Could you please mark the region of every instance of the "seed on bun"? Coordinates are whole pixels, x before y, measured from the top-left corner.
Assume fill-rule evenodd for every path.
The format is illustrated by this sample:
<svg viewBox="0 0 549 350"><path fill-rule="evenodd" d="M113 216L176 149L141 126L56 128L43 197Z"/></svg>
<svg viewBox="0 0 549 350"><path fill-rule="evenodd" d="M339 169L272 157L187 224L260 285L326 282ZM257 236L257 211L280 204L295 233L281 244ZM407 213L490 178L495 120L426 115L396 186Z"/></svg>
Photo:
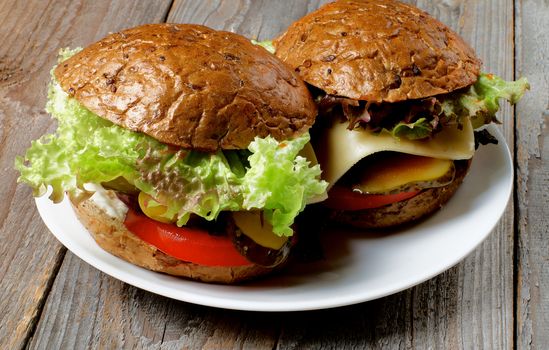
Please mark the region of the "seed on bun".
<svg viewBox="0 0 549 350"><path fill-rule="evenodd" d="M364 100L374 102L396 102L411 99L417 99L450 92L473 84L479 75L481 63L470 46L459 36L442 23L416 7L395 1L386 0L380 1L343 0L330 3L292 24L285 33L275 40L276 55L294 68L306 82L332 95L342 96L356 100Z"/></svg>
<svg viewBox="0 0 549 350"><path fill-rule="evenodd" d="M57 66L54 74L62 88L92 112L122 127L147 134L164 143L186 148L213 152L219 149L245 149L255 138L270 135L278 140L285 140L310 128L316 115L315 107L306 88L297 76L271 54L238 34L214 30L201 25L177 24L149 24L112 34L89 46Z"/></svg>
<svg viewBox="0 0 549 350"><path fill-rule="evenodd" d="M414 221L439 209L458 188L467 171L457 163L472 159L475 149L475 138L483 137L482 144L498 142L484 130L481 134L474 130L497 120L495 116L501 97L515 104L529 86L525 78L509 83L494 75L480 72L480 60L468 44L447 26L416 7L393 0L337 0L324 6L295 22L273 42L275 54L293 68L309 85L319 109L319 116L312 132L312 142L323 170L323 178L329 182L329 198L325 203L332 211L332 219L361 228L395 226Z"/></svg>

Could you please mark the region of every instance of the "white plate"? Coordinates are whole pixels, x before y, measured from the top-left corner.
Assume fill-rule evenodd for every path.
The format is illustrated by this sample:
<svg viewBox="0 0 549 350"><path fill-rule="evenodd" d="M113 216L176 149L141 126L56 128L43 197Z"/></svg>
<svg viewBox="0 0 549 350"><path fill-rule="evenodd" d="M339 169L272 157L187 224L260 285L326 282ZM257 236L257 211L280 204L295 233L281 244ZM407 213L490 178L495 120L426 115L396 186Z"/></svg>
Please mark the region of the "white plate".
<svg viewBox="0 0 549 350"><path fill-rule="evenodd" d="M326 259L318 262L293 266L282 275L239 286L230 286L206 284L173 277L140 268L113 256L99 248L95 242L76 218L67 200L55 206L45 196L36 200L38 209L48 228L68 249L88 263L111 276L142 289L168 297L197 304L230 309L262 311L291 311L321 309L352 304L379 298L416 285L444 271L460 261L485 239L497 223L505 208L512 190L513 169L510 155L502 135L494 128L489 129L498 139L500 144L481 147L476 154L469 174L456 194L444 208L430 218L413 227L386 235L369 235L353 233L326 235Z"/></svg>

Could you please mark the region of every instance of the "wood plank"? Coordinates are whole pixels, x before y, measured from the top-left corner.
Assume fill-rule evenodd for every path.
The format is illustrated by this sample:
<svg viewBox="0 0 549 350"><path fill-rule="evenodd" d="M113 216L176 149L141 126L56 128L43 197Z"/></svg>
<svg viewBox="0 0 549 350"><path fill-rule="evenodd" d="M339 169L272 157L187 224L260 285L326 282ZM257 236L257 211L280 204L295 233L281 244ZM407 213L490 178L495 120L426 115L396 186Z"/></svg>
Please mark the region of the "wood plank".
<svg viewBox="0 0 549 350"><path fill-rule="evenodd" d="M76 348L85 347L116 348L180 348L192 344L192 348L227 349L272 349L276 344L280 327L280 317L276 315L263 316L263 314L214 309L171 300L148 293L122 283L99 272L82 261L69 252L66 256L46 304L35 335L30 344L32 348ZM168 18L168 22L191 22L182 18L178 18L174 13L185 14L189 11L194 11L192 17L198 19L194 21L200 23L201 16L207 17L200 8L205 2L187 1L176 6ZM221 29L231 29L221 24L217 25L211 20L206 24ZM307 7L301 7L302 11L297 17L306 13ZM273 31L265 34L265 38L275 35ZM184 6L190 10L183 11L177 6ZM217 8L218 4L212 4L211 10ZM271 5L276 2L264 2ZM233 8L225 4L225 8Z"/></svg>
<svg viewBox="0 0 549 350"><path fill-rule="evenodd" d="M0 212L0 255L4 257L0 261L0 349L15 349L23 347L33 329L65 250L46 229L38 215L29 189L23 186L16 186L17 173L13 168L13 159L24 152L31 140L54 128L54 123L43 110L50 68L56 60L57 52L60 47L85 44L111 31L143 22L162 21L172 3L168 0L152 3L146 0L138 2L76 1L4 1L0 3L0 36L3 40L0 50L0 166L4 170L2 178Z"/></svg>
<svg viewBox="0 0 549 350"><path fill-rule="evenodd" d="M549 35L549 2L540 0L516 1L517 64L516 76L526 76L529 80L532 88L516 108L517 118L517 128L516 132L517 142L517 199L518 207L517 214L518 228L517 307L516 314L517 324L516 343L518 349L545 349L549 343L549 169L549 84Z"/></svg>
<svg viewBox="0 0 549 350"><path fill-rule="evenodd" d="M267 40L284 31L292 22L331 0L315 0L297 1L285 0L281 1L263 0L212 0L199 2L186 0L175 0L167 20L168 22L191 23L203 24L215 29L232 31L246 36L250 38L256 38L260 40Z"/></svg>
<svg viewBox="0 0 549 350"><path fill-rule="evenodd" d="M282 337L278 344L280 348L329 348L329 344L341 342L347 347L402 348L512 348L513 341L513 204L510 203L504 216L488 239L460 264L441 275L412 289L387 298L347 309L344 315L338 315L337 311L329 311L322 317L315 315L282 326ZM509 78L513 78L513 1L412 1L459 32L475 49L484 62L484 69ZM502 131L512 151L513 139L513 116L511 108L506 105L498 115L503 122Z"/></svg>
<svg viewBox="0 0 549 350"><path fill-rule="evenodd" d="M68 252L53 287L31 347L42 348L70 347L181 348L318 349L350 348L510 348L513 343L513 283L513 222L511 205L504 218L487 241L462 263L439 276L419 286L380 300L344 308L311 312L274 314L238 312L208 308L170 300L131 287L98 272ZM456 29L473 45L484 60L486 69L510 78L513 72L512 19L512 0L425 1L417 3ZM203 23L218 29L227 29L262 39L273 37L292 21L319 6L319 1L216 0L200 1L176 0L167 21ZM504 123L503 131L512 146L513 126L511 109L507 107L499 114Z"/></svg>
<svg viewBox="0 0 549 350"><path fill-rule="evenodd" d="M125 284L102 273L88 265L72 254L68 252L54 285L30 348L44 349L77 348L131 349L140 348L161 349L189 347L195 348L218 349L272 349L275 343L277 329L272 327L272 318L259 314L209 308L176 301L152 294Z"/></svg>
<svg viewBox="0 0 549 350"><path fill-rule="evenodd" d="M439 348L491 348L504 349L513 347L513 248L514 238L513 203L510 203L503 217L488 239L463 262L448 272L448 279L434 285L429 283L418 286L415 293L417 300L413 302L415 310L426 313L417 319L418 314L413 317L414 328L418 325L423 329L413 329L414 338L420 341L415 346ZM498 74L508 79L513 79L513 1L417 1L418 5L448 24L470 43L484 62L483 70ZM513 134L514 130L512 110L506 103L498 115L503 124L501 129L512 152L514 141ZM421 326L426 319L428 323L427 327ZM432 302L437 299L442 302ZM443 326L437 326L441 321Z"/></svg>

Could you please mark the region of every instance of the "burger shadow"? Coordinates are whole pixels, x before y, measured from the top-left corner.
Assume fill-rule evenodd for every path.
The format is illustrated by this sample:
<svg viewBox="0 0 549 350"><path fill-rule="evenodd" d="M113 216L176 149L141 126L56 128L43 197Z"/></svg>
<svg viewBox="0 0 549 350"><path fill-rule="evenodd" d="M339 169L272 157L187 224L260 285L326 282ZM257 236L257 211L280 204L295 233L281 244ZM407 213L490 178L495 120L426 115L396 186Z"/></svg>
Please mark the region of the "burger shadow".
<svg viewBox="0 0 549 350"><path fill-rule="evenodd" d="M290 258L286 265L257 280L242 283L241 285L250 288L276 288L298 286L303 284L305 280L310 280L312 276L321 279L331 279L335 278L332 271L342 269L346 265L344 257L348 256L350 252L351 246L352 230L349 234L341 232L337 233L332 232L327 229L322 231L315 238L310 237L306 242L298 246L293 250Z"/></svg>
<svg viewBox="0 0 549 350"><path fill-rule="evenodd" d="M239 284L250 289L278 289L298 286L313 282L324 283L329 280L335 283L344 276L340 274L349 264L353 245L361 242L385 238L404 233L407 229L418 225L414 224L402 225L396 228L362 230L348 226L341 226L331 223L327 223L325 228L317 235L316 240L308 239L304 245L312 245L303 251L293 252L291 257L285 266L274 271L270 274L248 282Z"/></svg>
<svg viewBox="0 0 549 350"><path fill-rule="evenodd" d="M429 314L426 310L415 310L417 300L427 300L442 283L449 289L443 294L449 297L445 302L448 308L456 307L459 281L453 277L456 274L451 271L414 287L386 297L353 305L321 310L285 312L265 312L243 311L213 308L167 299L157 296L159 304L169 304L168 323L173 330L171 334L175 336L186 327L182 320L198 319L202 324L217 329L221 328L225 338L247 342L243 335L248 334L266 343L271 342L281 348L292 344L294 348L316 348L323 344L342 344L342 338L348 347L365 348L371 346L378 346L387 339L403 339L409 336L412 318L418 317L420 321ZM352 244L358 240L372 240L411 234L410 232L422 227L442 227L450 220L460 220L468 212L475 209L486 197L491 195L490 184L507 172L497 167L486 173L483 163L495 155L491 152L479 152L469 175L451 200L437 213L414 223L390 229L364 231L341 226L328 225L319 235L323 254L317 261L292 261L283 269L271 276L258 281L242 285L252 289L279 290L281 284L293 286L303 283L303 279L317 276L321 279L326 275L332 274L332 269L344 269L347 262L346 258L352 250ZM413 322L414 332L428 332L429 322ZM456 317L445 313L445 317ZM447 323L452 324L452 320L448 318Z"/></svg>
<svg viewBox="0 0 549 350"><path fill-rule="evenodd" d="M225 339L238 339L245 343L247 334L266 343L272 342L273 347L317 348L324 344L342 344L343 338L347 347L366 348L370 346L377 347L387 339L404 339L410 336L410 326L417 332L429 332L430 322L423 322L424 318L435 313L458 307L459 281L452 270L412 288L378 299L353 305L321 310L285 312L261 312L220 309L186 303L155 296L160 305L167 304L169 327L173 328L171 333L174 337L186 327L185 320L200 320L201 325L209 326L213 329L222 329ZM332 270L345 269L347 262L346 258L352 251L352 245L357 241L393 238L400 235L407 236L424 227L442 228L451 220L464 220L465 215L484 203L487 198L495 193L491 186L503 176L509 176L508 171L502 163L506 162L504 152L496 152L493 146L477 153L469 174L454 196L439 212L415 223L390 229L361 231L352 228L329 225L319 234L323 254L315 261L292 260L283 270L259 281L242 285L248 288L279 292L284 295L282 284L288 286L297 286L306 280L337 278ZM446 286L444 308L429 311L418 306L417 301L429 300L442 285ZM454 313L445 314L445 318L455 318ZM449 325L453 319L445 319ZM419 322L413 322L417 316Z"/></svg>
<svg viewBox="0 0 549 350"><path fill-rule="evenodd" d="M331 279L335 284L339 278L344 278L336 272L344 269L349 262L348 256L352 251L352 246L358 242L368 244L369 240L400 237L410 239L415 235L425 230L429 230L436 234L448 224L469 219L466 216L480 206L485 205L487 198L494 194L494 184L509 175L505 153L497 148L502 146L486 146L478 151L474 159L468 174L452 198L436 212L414 222L391 228L363 230L331 223L325 223L319 235L320 248L322 252L316 261L303 261L294 259L284 268L272 275L259 281L243 285L262 288L278 288L282 286L295 286L301 284L306 279L310 281L312 275L322 280ZM314 215L317 220L326 220L326 214L318 211ZM500 135L496 132L495 134L501 139ZM474 225L470 226L474 229Z"/></svg>
<svg viewBox="0 0 549 350"><path fill-rule="evenodd" d="M419 219L413 222L387 228L369 229L361 229L346 225L340 225L336 223L327 222L322 230L317 236L318 241L314 241L313 248L306 251L298 253L296 257L294 252L286 265L270 274L249 282L244 282L240 285L250 288L276 288L297 286L303 284L305 280L311 281L311 275L320 280L331 280L335 283L340 277L338 271L343 271L348 264L353 245L381 239L385 239L411 235L420 230L435 227L443 227L448 220L458 219L463 215L475 208L475 203L483 194L477 191L463 191L460 187L454 196L458 199L451 198L449 202L436 212ZM459 200L459 196L467 196L467 201ZM308 239L305 245L311 243L311 239ZM488 176L486 182L490 181ZM459 202L459 206L454 201Z"/></svg>

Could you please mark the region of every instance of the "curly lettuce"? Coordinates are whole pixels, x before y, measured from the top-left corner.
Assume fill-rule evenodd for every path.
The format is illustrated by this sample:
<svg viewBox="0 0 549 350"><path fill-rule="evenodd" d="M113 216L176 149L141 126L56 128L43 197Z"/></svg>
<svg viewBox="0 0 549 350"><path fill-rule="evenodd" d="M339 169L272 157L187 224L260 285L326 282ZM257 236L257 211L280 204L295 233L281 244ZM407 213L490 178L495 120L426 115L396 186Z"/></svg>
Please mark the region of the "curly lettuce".
<svg viewBox="0 0 549 350"><path fill-rule="evenodd" d="M317 180L320 176L320 170L319 166L310 167L309 161L298 154L310 139L308 134L291 141L278 142L272 138L261 139L257 138L250 145L249 149L252 153L248 159L250 166L243 179L244 206L246 209L263 208L267 220L272 223L273 227L277 226L284 229L275 233L291 235L290 226L297 214L304 209L306 202L302 201L296 201L295 198L312 198L324 192L327 186L326 182Z"/></svg>
<svg viewBox="0 0 549 350"><path fill-rule="evenodd" d="M449 94L441 99L441 112L447 121L455 121L460 122L462 118L469 117L475 130L485 125L494 122L499 123L495 115L500 108L499 99L507 100L511 104L516 104L530 87L528 80L524 77L516 81L506 81L499 77L493 74L481 73L477 81L470 87L464 91Z"/></svg>
<svg viewBox="0 0 549 350"><path fill-rule="evenodd" d="M276 50L274 46L272 41L270 40L261 41L251 40L251 42L255 45L256 45L260 46L264 48L268 51L273 54L277 51Z"/></svg>
<svg viewBox="0 0 549 350"><path fill-rule="evenodd" d="M472 123L474 130L493 122L498 123L495 115L499 109L500 100L504 99L513 104L517 103L529 87L527 79L523 78L516 81L506 81L495 75L482 73L473 85L450 93L418 99L413 99L390 103L373 103L366 101L359 101L345 97L326 94L318 89L313 90L320 115L330 115L334 113L344 116L348 122L348 129L352 130L358 127L377 133L381 132L392 135L395 139L402 139L417 140L428 139L445 128L452 127L462 128L464 122L469 119Z"/></svg>
<svg viewBox="0 0 549 350"><path fill-rule="evenodd" d="M197 215L207 220L215 220L220 212L257 209L263 210L267 219L272 225L275 234L288 236L292 234L291 224L309 200L325 191L328 184L320 179L320 169L318 165L313 166L298 153L309 140L309 134L304 134L292 140L279 142L271 137L255 139L249 146L249 150L208 153L185 150L166 145L147 135L125 129L97 116L65 93L54 80L50 85L46 110L59 122L55 134L46 135L32 143L24 156L16 157L15 166L20 173L18 181L28 184L33 190L35 196L44 195L50 186L52 190L50 197L54 202L61 202L65 192L78 193L86 190L84 183L124 183L151 196L167 208L165 216L176 220L178 225L185 225L191 214Z"/></svg>
<svg viewBox="0 0 549 350"><path fill-rule="evenodd" d="M421 118L416 121L410 123L400 122L394 126L391 131L384 129L384 131L390 132L393 137L398 139L402 138L406 138L410 140L415 140L427 138L431 135L433 131L433 127L426 118Z"/></svg>

